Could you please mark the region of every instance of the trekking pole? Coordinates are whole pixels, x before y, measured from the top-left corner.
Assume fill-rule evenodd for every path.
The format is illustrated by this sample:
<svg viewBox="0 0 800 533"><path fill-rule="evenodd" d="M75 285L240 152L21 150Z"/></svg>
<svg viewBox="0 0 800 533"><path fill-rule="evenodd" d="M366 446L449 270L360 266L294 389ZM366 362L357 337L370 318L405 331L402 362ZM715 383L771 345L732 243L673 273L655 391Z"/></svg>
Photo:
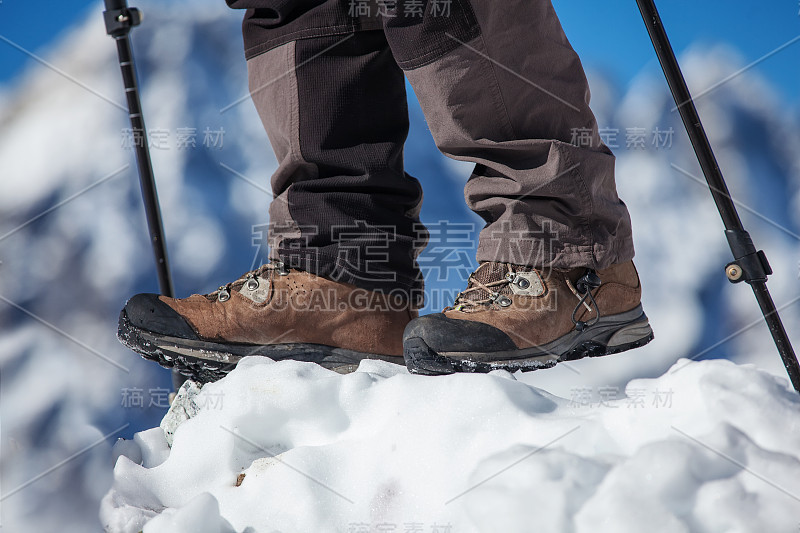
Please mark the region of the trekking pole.
<svg viewBox="0 0 800 533"><path fill-rule="evenodd" d="M636 0L670 89L717 208L724 224L726 238L735 259L724 267L727 278L733 283L746 282L751 286L794 389L800 393L800 366L774 303L766 285L767 278L772 272L764 252L756 249L750 236L743 226L716 159L653 0Z"/></svg>
<svg viewBox="0 0 800 533"><path fill-rule="evenodd" d="M125 89L139 174L141 189L150 239L156 264L160 293L165 296L174 297L174 290L170 273L162 220L157 194L145 125L143 118L133 55L129 35L131 28L141 23L141 12L135 8L128 8L126 0L105 0L104 18L107 33L115 39L117 47L118 57ZM177 390L186 378L173 370L173 384Z"/></svg>

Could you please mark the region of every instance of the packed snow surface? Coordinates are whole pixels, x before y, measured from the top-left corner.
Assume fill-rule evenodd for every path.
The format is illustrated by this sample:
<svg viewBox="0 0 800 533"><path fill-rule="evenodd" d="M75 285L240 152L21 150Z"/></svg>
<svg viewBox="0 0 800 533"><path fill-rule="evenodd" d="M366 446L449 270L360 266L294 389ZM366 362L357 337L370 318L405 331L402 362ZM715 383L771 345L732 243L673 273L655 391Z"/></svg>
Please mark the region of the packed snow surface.
<svg viewBox="0 0 800 533"><path fill-rule="evenodd" d="M790 532L800 526L800 399L784 380L752 367L721 360L694 362L682 359L660 378L632 380L619 394L590 398L577 389L568 399L554 396L500 370L489 375L413 376L400 366L367 360L353 374L341 375L309 363L247 358L225 380L205 386L191 401L196 413L177 428L171 450L161 428L150 429L118 444L113 487L103 500L101 518L108 531L156 533L281 532L574 532Z"/></svg>

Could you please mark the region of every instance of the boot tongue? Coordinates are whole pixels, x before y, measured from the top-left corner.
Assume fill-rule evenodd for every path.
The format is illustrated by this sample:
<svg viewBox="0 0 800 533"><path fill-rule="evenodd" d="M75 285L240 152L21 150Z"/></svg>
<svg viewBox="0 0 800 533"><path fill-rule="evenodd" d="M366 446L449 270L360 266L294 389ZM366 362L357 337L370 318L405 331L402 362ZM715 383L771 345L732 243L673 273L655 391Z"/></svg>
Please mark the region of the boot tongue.
<svg viewBox="0 0 800 533"><path fill-rule="evenodd" d="M478 288L476 281L486 285L490 283L505 280L506 275L509 271L509 267L506 263L490 262L485 262L478 267L471 277L468 287L468 289L477 288L477 290L467 292L461 297L466 300L478 301L488 299L492 293L482 288ZM496 285L492 287L492 291L501 294L511 294L512 292L508 283L500 285ZM512 267L515 269L521 269L521 267Z"/></svg>

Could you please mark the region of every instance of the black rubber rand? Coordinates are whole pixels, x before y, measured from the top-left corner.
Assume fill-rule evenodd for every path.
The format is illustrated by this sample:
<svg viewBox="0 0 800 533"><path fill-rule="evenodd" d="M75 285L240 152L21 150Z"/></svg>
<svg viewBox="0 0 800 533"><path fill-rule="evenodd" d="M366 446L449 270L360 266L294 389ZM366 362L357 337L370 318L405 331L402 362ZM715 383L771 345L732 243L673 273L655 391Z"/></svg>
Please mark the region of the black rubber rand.
<svg viewBox="0 0 800 533"><path fill-rule="evenodd" d="M518 350L507 335L496 328L479 322L449 319L442 314L430 315L414 321L405 329L403 342L406 366L411 373L429 375L451 374L458 372L484 373L500 369L511 371L531 371L554 366L559 362L618 353L645 345L655 338L648 320L640 305L632 310L621 314L603 317L596 323L582 331L574 330L545 345ZM449 338L457 341L445 342Z"/></svg>
<svg viewBox="0 0 800 533"><path fill-rule="evenodd" d="M365 353L330 346L308 343L291 343L262 345L212 342L196 338L185 338L156 332L133 325L124 308L120 314L117 336L121 343L146 359L154 361L166 368L173 369L189 378L203 383L217 381L229 373L244 356L264 356L276 361L287 359L317 363L322 366L340 373L345 373L354 371L362 359L379 359L402 365L402 359L397 357Z"/></svg>

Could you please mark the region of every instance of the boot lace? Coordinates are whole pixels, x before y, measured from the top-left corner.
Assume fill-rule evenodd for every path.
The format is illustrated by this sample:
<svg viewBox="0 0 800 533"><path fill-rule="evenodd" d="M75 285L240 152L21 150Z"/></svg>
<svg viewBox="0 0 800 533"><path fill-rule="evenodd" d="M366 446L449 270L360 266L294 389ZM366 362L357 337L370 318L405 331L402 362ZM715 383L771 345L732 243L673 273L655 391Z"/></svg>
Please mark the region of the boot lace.
<svg viewBox="0 0 800 533"><path fill-rule="evenodd" d="M599 308L592 292L601 285L601 281L595 270L591 269L587 269L583 276L573 285L568 278L565 278L566 284L571 291L579 300L571 315L571 319L577 330L581 331L597 323L601 316ZM582 306L591 313L594 312L590 319L585 321L578 320L577 317Z"/></svg>
<svg viewBox="0 0 800 533"><path fill-rule="evenodd" d="M453 306L448 307L447 310L467 311L478 307L496 304L505 307L510 306L513 301L507 296L499 292L515 280L516 274L512 265L505 263L506 273L504 277L494 281L483 283L476 278L474 272L469 276L467 288L456 296ZM475 298L470 296L478 293L483 290L488 296L485 298Z"/></svg>
<svg viewBox="0 0 800 533"><path fill-rule="evenodd" d="M509 307L513 301L501 291L514 281L517 276L512 264L505 263L506 273L502 278L484 283L477 279L474 273L469 276L467 288L456 296L454 304L446 309L467 312L476 308L496 304L502 307ZM585 273L573 284L568 277L565 277L566 284L578 301L571 315L571 319L577 331L582 331L598 322L601 316L600 309L592 293L603 283L594 269L586 269ZM582 307L590 313L588 320L577 320ZM482 292L488 296L476 299L475 295Z"/></svg>
<svg viewBox="0 0 800 533"><path fill-rule="evenodd" d="M259 267L244 274L237 279L221 286L215 291L205 296L213 300L217 300L221 302L227 301L231 295L231 291L239 290L245 284L256 284L252 287L248 285L248 287L254 290L258 287L258 281L256 278L260 277L265 273L269 271L276 271L281 275L287 275L288 271L282 262L276 260L272 260L264 264Z"/></svg>

